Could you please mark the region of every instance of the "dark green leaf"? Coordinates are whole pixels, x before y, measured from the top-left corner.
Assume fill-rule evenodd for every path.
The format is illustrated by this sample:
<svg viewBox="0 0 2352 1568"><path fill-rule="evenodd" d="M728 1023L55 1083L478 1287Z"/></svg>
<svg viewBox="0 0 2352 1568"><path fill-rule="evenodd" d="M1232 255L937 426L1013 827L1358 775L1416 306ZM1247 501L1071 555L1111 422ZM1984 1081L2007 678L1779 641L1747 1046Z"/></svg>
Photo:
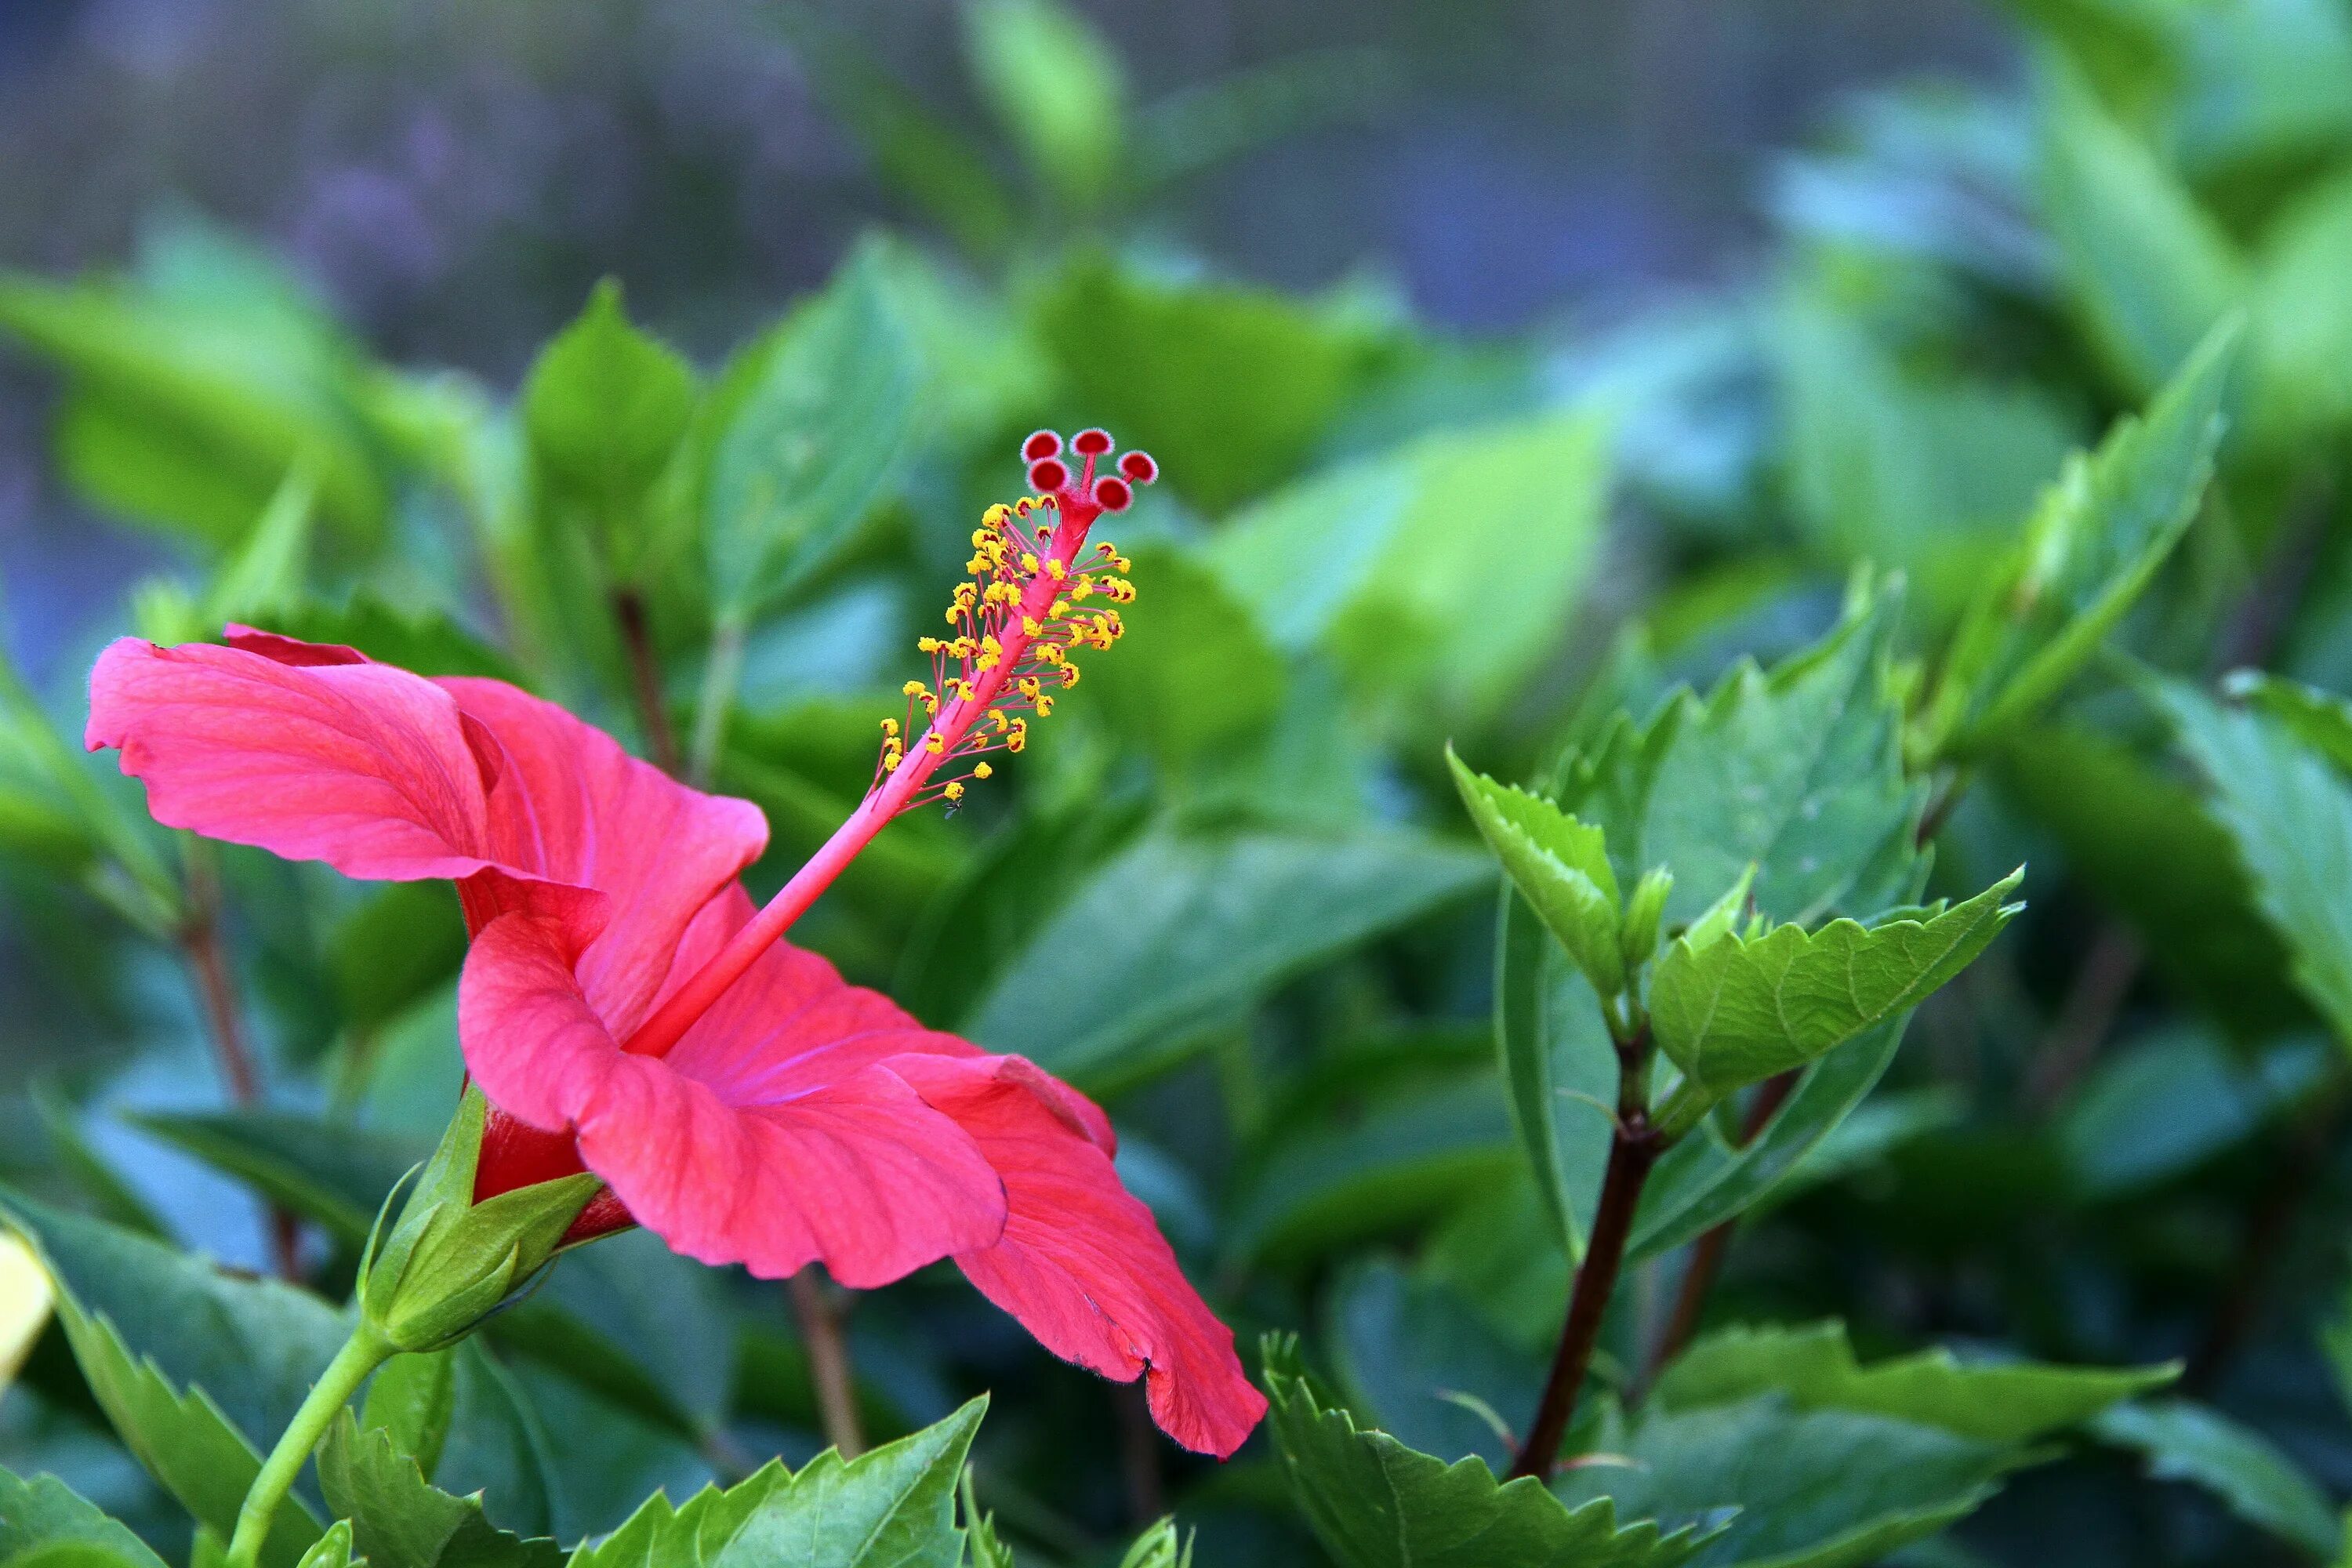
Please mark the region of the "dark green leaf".
<svg viewBox="0 0 2352 1568"><path fill-rule="evenodd" d="M459 1499L427 1483L414 1458L397 1449L389 1432L380 1428L362 1431L346 1412L330 1430L319 1454L319 1477L331 1508L352 1524L354 1547L375 1568L552 1568L563 1556L553 1540L523 1538L495 1528L485 1517L480 1494Z"/></svg>
<svg viewBox="0 0 2352 1568"><path fill-rule="evenodd" d="M134 1123L246 1184L272 1205L320 1223L343 1242L355 1246L364 1241L394 1183L428 1155L431 1150L401 1139L289 1111L229 1110L191 1113L150 1113L133 1118Z"/></svg>
<svg viewBox="0 0 2352 1568"><path fill-rule="evenodd" d="M37 1476L28 1481L0 1468L0 1563L9 1568L164 1568L162 1560L131 1531L79 1496L54 1476Z"/></svg>
<svg viewBox="0 0 2352 1568"><path fill-rule="evenodd" d="M358 1424L363 1432L382 1428L396 1451L414 1459L423 1479L430 1480L435 1474L456 1413L457 1354L452 1351L395 1354L371 1377Z"/></svg>
<svg viewBox="0 0 2352 1568"><path fill-rule="evenodd" d="M1171 783L1199 774L1261 741L1284 703L1288 673L1253 614L1192 555L1164 547L1146 545L1132 552L1138 603L1122 612L1127 631L1111 655L1085 661L1083 684L1072 697L1098 709L1127 742L1152 752Z"/></svg>
<svg viewBox="0 0 2352 1568"><path fill-rule="evenodd" d="M1443 1455L1478 1454L1499 1466L1510 1458L1505 1433L1525 1430L1543 1376L1541 1361L1499 1341L1448 1287L1412 1277L1385 1261L1357 1265L1340 1280L1333 1295L1328 1338L1337 1378L1349 1392L1351 1406L1411 1448Z"/></svg>
<svg viewBox="0 0 2352 1568"><path fill-rule="evenodd" d="M2207 1407L2184 1401L2121 1405L2100 1417L2092 1428L2100 1438L2146 1456L2152 1476L2196 1484L2216 1494L2238 1517L2326 1558L2341 1545L2342 1527L2323 1492L2301 1468L2260 1434Z"/></svg>
<svg viewBox="0 0 2352 1568"><path fill-rule="evenodd" d="M1581 1257L1583 1229L1597 1198L1605 1165L1619 1085L1619 1062L1596 993L1515 893L1506 889L1498 913L1496 1030L1500 1065L1515 1129L1531 1163L1537 1192L1565 1254Z"/></svg>

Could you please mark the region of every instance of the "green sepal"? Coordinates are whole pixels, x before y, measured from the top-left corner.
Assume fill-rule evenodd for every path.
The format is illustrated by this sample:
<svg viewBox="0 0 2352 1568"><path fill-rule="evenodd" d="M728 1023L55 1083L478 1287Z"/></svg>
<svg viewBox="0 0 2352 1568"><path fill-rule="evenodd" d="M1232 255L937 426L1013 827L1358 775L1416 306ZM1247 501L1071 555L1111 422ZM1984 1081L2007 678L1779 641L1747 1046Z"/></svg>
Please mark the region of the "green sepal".
<svg viewBox="0 0 2352 1568"><path fill-rule="evenodd" d="M1645 872L1626 901L1620 926L1620 949L1625 967L1630 971L1647 962L1655 952L1661 934L1664 907L1674 887L1674 875L1664 868L1658 867Z"/></svg>
<svg viewBox="0 0 2352 1568"><path fill-rule="evenodd" d="M600 1188L599 1179L585 1173L505 1192L478 1204L472 1200L488 1102L471 1085L390 1234L371 1248L362 1268L359 1294L362 1312L394 1347L405 1352L436 1350L456 1342L527 1285L557 1252L566 1230Z"/></svg>

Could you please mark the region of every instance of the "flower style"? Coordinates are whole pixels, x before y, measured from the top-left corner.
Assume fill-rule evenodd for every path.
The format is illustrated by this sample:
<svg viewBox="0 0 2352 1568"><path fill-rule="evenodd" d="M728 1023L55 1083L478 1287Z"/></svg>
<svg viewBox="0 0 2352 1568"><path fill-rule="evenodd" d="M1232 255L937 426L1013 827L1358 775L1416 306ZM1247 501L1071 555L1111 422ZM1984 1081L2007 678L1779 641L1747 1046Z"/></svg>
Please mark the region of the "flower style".
<svg viewBox="0 0 2352 1568"><path fill-rule="evenodd" d="M483 1135L477 1198L586 1169L607 1187L572 1226L573 1240L642 1223L686 1255L779 1279L818 1260L850 1287L877 1287L945 1257L1056 1354L1122 1382L1145 1374L1154 1419L1180 1444L1223 1457L1237 1447L1265 1410L1221 1325L1184 1279L1148 1210L1118 1183L1109 1121L1089 1100L1028 1062L923 1026L881 994L845 984L825 960L779 940L843 868L898 812L929 800L958 801L992 748L1017 751L1053 701L1045 685L1076 681L1072 652L1119 636L1116 605L1133 598L1115 549L1086 555L1088 529L1156 475L1139 452L1097 477L1112 441L1094 429L1074 438L1075 473L1051 432L1024 444L1034 498L989 510L947 618L953 637L924 639L934 680L910 683L906 720L887 721L873 787L842 827L764 908L755 909L737 878L765 848L766 824L755 805L688 789L562 710L495 679L421 677L338 647L232 626L226 646L115 642L95 668L88 745L117 748L160 822L374 879L455 881L472 939L459 983L459 1029L467 1066L496 1111Z"/></svg>

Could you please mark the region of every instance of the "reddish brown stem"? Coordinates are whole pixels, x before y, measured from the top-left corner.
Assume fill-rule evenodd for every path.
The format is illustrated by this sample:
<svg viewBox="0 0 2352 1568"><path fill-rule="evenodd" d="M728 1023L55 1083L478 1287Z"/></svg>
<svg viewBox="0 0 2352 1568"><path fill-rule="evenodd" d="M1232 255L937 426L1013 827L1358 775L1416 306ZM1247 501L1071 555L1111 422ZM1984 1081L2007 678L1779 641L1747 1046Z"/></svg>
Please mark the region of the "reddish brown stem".
<svg viewBox="0 0 2352 1568"><path fill-rule="evenodd" d="M1595 1351L1606 1310L1620 1274L1643 1187L1663 1148L1664 1139L1650 1122L1641 1090L1647 1040L1643 1037L1620 1048L1622 1072L1619 1111L1593 1226L1583 1261L1577 1272L1556 1353L1528 1435L1509 1474L1548 1479L1552 1473Z"/></svg>
<svg viewBox="0 0 2352 1568"><path fill-rule="evenodd" d="M1736 1224L1736 1218L1724 1220L1703 1234L1695 1245L1680 1282L1673 1312L1649 1363L1653 1378L1695 1338L1706 1300L1720 1271ZM1764 1081L1751 1100L1742 1124L1740 1144L1744 1148L1759 1136L1790 1095L1801 1073L1793 1069Z"/></svg>
<svg viewBox="0 0 2352 1568"><path fill-rule="evenodd" d="M1109 1386L1118 1422L1121 1467L1133 1523L1139 1529L1154 1523L1168 1512L1165 1485L1160 1468L1160 1437L1154 1426L1143 1381Z"/></svg>
<svg viewBox="0 0 2352 1568"><path fill-rule="evenodd" d="M2141 972L2145 954L2140 943L2128 930L2112 921L2104 925L2085 955L2026 1079L2027 1100L2045 1113L2055 1108L2092 1064Z"/></svg>
<svg viewBox="0 0 2352 1568"><path fill-rule="evenodd" d="M200 854L188 859L188 912L179 932L180 945L205 1014L215 1058L232 1102L249 1109L261 1101L261 1085L245 1027L242 1010L221 936L219 888L209 865ZM280 1278L293 1279L299 1276L299 1237L295 1218L282 1209L270 1210L270 1238L273 1266Z"/></svg>
<svg viewBox="0 0 2352 1568"><path fill-rule="evenodd" d="M635 700L647 745L656 764L674 776L679 775L682 760L669 717L657 651L653 643L646 604L642 594L634 587L614 589L610 601L629 665Z"/></svg>
<svg viewBox="0 0 2352 1568"><path fill-rule="evenodd" d="M812 1264L789 1277L787 1291L808 1357L824 1436L845 1460L865 1452L866 1443L856 1405L853 1375L845 1336L842 1306L819 1273L820 1266Z"/></svg>

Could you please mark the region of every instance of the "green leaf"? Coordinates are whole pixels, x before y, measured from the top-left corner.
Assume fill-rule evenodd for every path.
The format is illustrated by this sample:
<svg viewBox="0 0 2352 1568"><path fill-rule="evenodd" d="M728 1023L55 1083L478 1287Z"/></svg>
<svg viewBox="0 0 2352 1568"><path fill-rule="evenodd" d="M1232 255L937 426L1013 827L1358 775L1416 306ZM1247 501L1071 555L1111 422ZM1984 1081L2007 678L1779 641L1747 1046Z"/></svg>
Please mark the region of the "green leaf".
<svg viewBox="0 0 2352 1568"><path fill-rule="evenodd" d="M1908 1020L1907 1014L1885 1022L1808 1066L1783 1106L1759 1136L1735 1149L1711 1117L1666 1152L1645 1185L1628 1253L1629 1260L1639 1260L1693 1240L1715 1226L1777 1194L1801 1174L1806 1164L1863 1102L1894 1060Z"/></svg>
<svg viewBox="0 0 2352 1568"><path fill-rule="evenodd" d="M2215 814L2232 837L2253 882L2260 908L2288 948L2294 983L2328 1022L2339 1040L2352 1045L2352 787L2325 757L2299 742L2292 728L2268 713L2224 710L2185 685L2170 682L2158 689L2158 700L2175 726L2184 748L2213 789Z"/></svg>
<svg viewBox="0 0 2352 1568"><path fill-rule="evenodd" d="M2054 236L2071 293L2094 346L2124 388L2142 395L2154 392L2245 293L2245 266L2225 232L2150 148L2111 117L2082 85L2063 76L2050 98L2042 130L2042 211Z"/></svg>
<svg viewBox="0 0 2352 1568"><path fill-rule="evenodd" d="M1189 1532L1181 1535L1171 1517L1164 1518L1140 1534L1119 1561L1118 1568L1191 1568L1192 1561L1192 1538Z"/></svg>
<svg viewBox="0 0 2352 1568"><path fill-rule="evenodd" d="M1265 1376L1272 1402L1269 1422L1292 1494L1327 1551L1346 1568L1673 1568L1690 1560L1708 1538L1691 1526L1667 1532L1649 1519L1618 1527L1618 1506L1604 1497L1568 1508L1531 1477L1498 1483L1485 1459L1472 1458L1451 1463L1412 1449L1384 1432L1360 1430L1349 1412L1326 1403L1306 1380L1294 1352L1268 1341Z"/></svg>
<svg viewBox="0 0 2352 1568"><path fill-rule="evenodd" d="M1030 165L1072 213L1083 214L1103 204L1114 190L1123 155L1126 86L1120 62L1108 43L1086 17L1059 0L976 0L963 8L969 61L980 93L1001 123L1016 138Z"/></svg>
<svg viewBox="0 0 2352 1568"><path fill-rule="evenodd" d="M1573 413L1423 437L1393 451L1333 469L1280 491L1235 518L1213 541L1210 557L1281 647L1328 651L1372 705L1424 724L1434 712L1483 721L1559 642L1564 623L1584 586L1600 536L1610 453L1599 416Z"/></svg>
<svg viewBox="0 0 2352 1568"><path fill-rule="evenodd" d="M1486 870L1483 858L1402 831L1368 830L1339 838L1261 833L1212 838L1151 832L1092 873L1003 969L972 1012L966 1032L983 1043L1024 1054L1052 1072L1097 1087L1160 1068L1203 1026L1247 1006L1265 990L1307 967L1355 947L1469 891Z"/></svg>
<svg viewBox="0 0 2352 1568"><path fill-rule="evenodd" d="M1237 1180L1220 1237L1229 1258L1238 1260L1319 1253L1369 1234L1395 1230L1507 1174L1513 1159L1509 1131L1490 1079L1482 1074L1449 1084L1425 1085L1381 1098L1342 1123L1318 1118L1279 1128L1272 1143L1255 1152Z"/></svg>
<svg viewBox="0 0 2352 1568"><path fill-rule="evenodd" d="M350 1521L337 1521L303 1556L297 1568L353 1568L353 1532Z"/></svg>
<svg viewBox="0 0 2352 1568"><path fill-rule="evenodd" d="M2031 1458L2012 1447L1978 1442L1937 1428L1852 1410L1797 1410L1777 1395L1691 1412L1650 1414L1623 1441L1604 1440L1604 1449L1623 1461L1580 1467L1559 1484L1563 1501L1612 1499L1623 1512L1678 1519L1737 1509L1707 1555L1709 1563L1775 1568L1867 1568L1901 1546L1936 1534L1979 1507L1996 1490L2000 1476Z"/></svg>
<svg viewBox="0 0 2352 1568"><path fill-rule="evenodd" d="M2113 1201L2140 1193L2197 1167L2244 1141L2315 1089L2330 1070L2333 1052L2309 1035L2272 1047L2251 1061L2209 1029L2189 1023L2136 1041L2101 1059L2063 1110L2056 1129L2059 1148L2076 1191L2091 1201Z"/></svg>
<svg viewBox="0 0 2352 1568"><path fill-rule="evenodd" d="M1147 544L1131 552L1138 603L1122 612L1127 631L1110 655L1085 661L1083 684L1070 695L1101 712L1125 742L1152 753L1171 784L1204 773L1263 740L1284 703L1289 673L1254 616L1216 576L1189 553Z"/></svg>
<svg viewBox="0 0 2352 1568"><path fill-rule="evenodd" d="M2352 776L2352 699L2294 680L2251 670L2234 672L2223 682L2226 694L2273 718L2302 743L2327 759L2341 773Z"/></svg>
<svg viewBox="0 0 2352 1568"><path fill-rule="evenodd" d="M480 1493L462 1499L437 1489L425 1480L415 1459L395 1447L391 1433L380 1427L362 1431L347 1411L331 1428L318 1456L320 1481L331 1509L352 1523L355 1549L375 1568L552 1568L563 1556L555 1542L543 1538L523 1538L496 1528L485 1518Z"/></svg>
<svg viewBox="0 0 2352 1568"><path fill-rule="evenodd" d="M2236 1516L2325 1558L2335 1552L2342 1540L2341 1525L2322 1490L2289 1458L2259 1433L2207 1407L2179 1400L2122 1405L2105 1414L2092 1426L2102 1440L2145 1455L2153 1477L2192 1483L2216 1494Z"/></svg>
<svg viewBox="0 0 2352 1568"><path fill-rule="evenodd" d="M658 1494L611 1535L573 1553L569 1568L738 1568L755 1563L822 1563L827 1568L954 1568L963 1561L964 1532L955 1522L956 1493L971 1440L987 1406L985 1398L972 1400L947 1419L845 1463L830 1448L794 1474L773 1463L730 1490L707 1489L678 1508Z"/></svg>
<svg viewBox="0 0 2352 1568"><path fill-rule="evenodd" d="M1498 1339L1452 1289L1439 1282L1412 1277L1391 1263L1371 1260L1348 1268L1331 1294L1328 1339L1336 1378L1349 1392L1351 1406L1411 1448L1443 1455L1479 1454L1500 1466L1510 1458L1507 1440L1489 1419L1514 1432L1526 1429L1542 1378L1542 1361Z"/></svg>
<svg viewBox="0 0 2352 1568"><path fill-rule="evenodd" d="M1621 942L1620 889L1606 851L1604 834L1539 797L1471 772L1448 747L1447 760L1464 804L1514 885L1602 996L1613 996L1623 989L1626 976Z"/></svg>
<svg viewBox="0 0 2352 1568"><path fill-rule="evenodd" d="M58 1312L91 1392L134 1457L203 1524L226 1539L260 1465L261 1446L274 1442L349 1332L346 1319L315 1297L274 1281L237 1279L156 1241L100 1222L64 1214L12 1194L0 1200L0 1217L35 1247L58 1288ZM306 1504L291 1492L279 1507L261 1554L265 1568L290 1568L320 1532Z"/></svg>
<svg viewBox="0 0 2352 1568"><path fill-rule="evenodd" d="M735 1377L735 1334L719 1272L673 1252L653 1234L638 1230L570 1251L535 1295L496 1321L498 1342L679 1434L697 1439L723 1421Z"/></svg>
<svg viewBox="0 0 2352 1568"><path fill-rule="evenodd" d="M288 1111L227 1110L193 1113L151 1113L131 1117L133 1123L246 1184L272 1205L323 1225L339 1239L354 1247L364 1242L393 1184L431 1152L427 1148L363 1129Z"/></svg>
<svg viewBox="0 0 2352 1568"><path fill-rule="evenodd" d="M1293 476L1337 418L1395 351L1395 331L1339 298L1307 304L1285 295L1227 284L1167 280L1145 276L1097 251L1075 256L1034 302L1035 331L1064 372L1074 405L1160 460L1169 486L1213 515ZM1296 593L1303 580L1292 578L1281 587Z"/></svg>
<svg viewBox="0 0 2352 1568"><path fill-rule="evenodd" d="M843 267L823 293L794 310L782 323L737 356L706 403L702 423L700 508L714 601L722 614L745 621L807 579L843 548L884 489L910 439L921 385L921 367L907 331L892 310L877 260L860 252Z"/></svg>
<svg viewBox="0 0 2352 1568"><path fill-rule="evenodd" d="M1561 807L1602 828L1622 887L1662 865L1675 878L1664 911L1669 931L1696 919L1753 868L1755 907L1772 920L1811 924L1833 912L1865 918L1915 900L1926 868L1915 841L1926 788L1905 776L1901 754L1902 709L1890 685L1889 649L1897 605L1890 593L1858 589L1841 625L1818 643L1765 671L1744 660L1703 700L1678 692L1644 725L1621 717L1591 751L1571 758L1557 797Z"/></svg>
<svg viewBox="0 0 2352 1568"><path fill-rule="evenodd" d="M2250 309L2259 376L2254 422L2272 439L2285 441L2340 426L2352 413L2352 305L2341 285L2341 259L2352 247L2352 178L2340 174L2302 190L2269 225L2263 237Z"/></svg>
<svg viewBox="0 0 2352 1568"><path fill-rule="evenodd" d="M2079 669L2143 592L2194 517L2209 480L2223 426L2222 398L2239 333L2233 321L2210 331L2141 419L2120 420L2092 457L2075 457L2042 500L2011 565L1989 579L1957 634L1927 721L1933 752L1973 752L2036 715Z"/></svg>
<svg viewBox="0 0 2352 1568"><path fill-rule="evenodd" d="M0 1563L9 1568L163 1568L163 1563L134 1532L76 1494L54 1476L43 1475L26 1480L0 1468Z"/></svg>
<svg viewBox="0 0 2352 1568"><path fill-rule="evenodd" d="M1755 938L1730 932L1700 948L1678 938L1659 961L1650 994L1650 1015L1660 1047L1684 1071L1686 1086L1706 1101L1814 1059L1877 1025L1905 1013L1966 967L2022 906L2004 902L2023 879L2021 868L1974 898L1950 909L1933 908L1869 928L1841 919L1811 933L1792 923L1775 927Z"/></svg>
<svg viewBox="0 0 2352 1568"><path fill-rule="evenodd" d="M1499 1061L1514 1128L1531 1165L1538 1198L1566 1256L1581 1258L1583 1227L1595 1205L1605 1168L1611 1121L1618 1097L1620 1066L1597 994L1516 893L1506 889L1498 912L1496 1026Z"/></svg>
<svg viewBox="0 0 2352 1568"><path fill-rule="evenodd" d="M359 1422L362 1430L383 1429L397 1451L413 1458L423 1479L431 1480L446 1443L457 1405L457 1353L451 1351L396 1354L389 1359L370 1379Z"/></svg>
<svg viewBox="0 0 2352 1568"><path fill-rule="evenodd" d="M379 660L424 675L483 676L529 687L530 683L513 661L439 609L396 606L363 588L341 600L305 598L274 612L263 628L304 640L350 646Z"/></svg>
<svg viewBox="0 0 2352 1568"><path fill-rule="evenodd" d="M123 1229L160 1239L168 1239L168 1229L145 1198L121 1176L91 1142L81 1126L81 1112L49 1083L37 1082L29 1087L26 1097L49 1142L51 1161L70 1180L84 1206L102 1219Z"/></svg>
<svg viewBox="0 0 2352 1568"><path fill-rule="evenodd" d="M1962 1364L1946 1350L1931 1349L1864 1368L1857 1363L1843 1324L1833 1321L1801 1327L1758 1326L1727 1329L1693 1344L1667 1369L1652 1395L1658 1410L1680 1412L1733 1404L1769 1391L1783 1393L1799 1410L1840 1409L1895 1417L1988 1444L2021 1444L2084 1423L2114 1405L2169 1384L2178 1374L2178 1365L2121 1369L2071 1367L2025 1363Z"/></svg>
<svg viewBox="0 0 2352 1568"><path fill-rule="evenodd" d="M597 284L582 313L541 351L520 391L523 423L540 479L556 501L579 507L603 535L607 551L624 577L631 573L647 525L642 511L648 493L668 467L689 425L697 395L693 370L673 349L636 329L626 317L618 281L608 278Z"/></svg>

